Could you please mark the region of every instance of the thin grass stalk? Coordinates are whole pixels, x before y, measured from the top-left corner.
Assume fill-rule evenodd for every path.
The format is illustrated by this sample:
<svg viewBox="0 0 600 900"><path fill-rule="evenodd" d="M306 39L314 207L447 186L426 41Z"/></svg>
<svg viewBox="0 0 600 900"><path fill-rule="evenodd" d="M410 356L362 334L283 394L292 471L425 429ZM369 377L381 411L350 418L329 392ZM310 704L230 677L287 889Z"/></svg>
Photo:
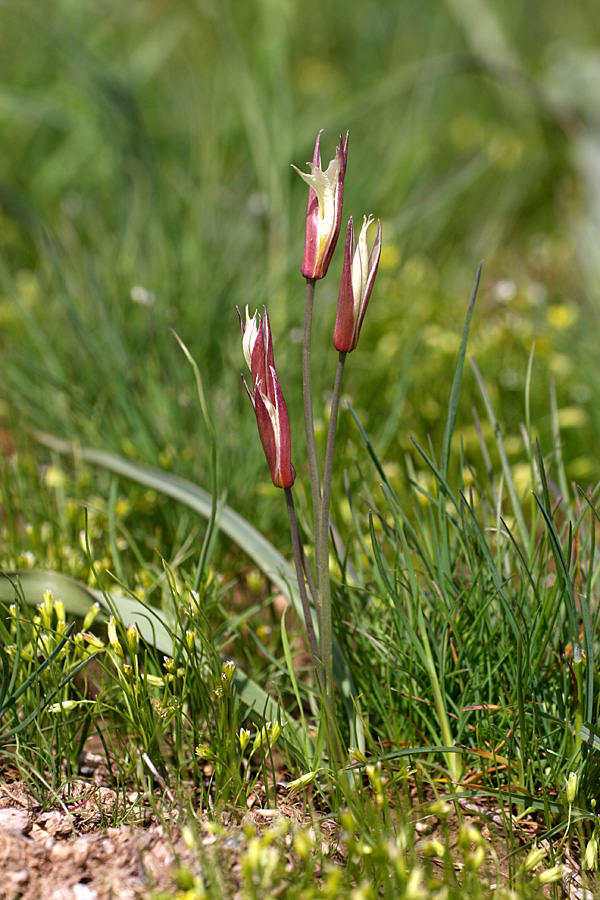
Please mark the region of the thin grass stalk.
<svg viewBox="0 0 600 900"><path fill-rule="evenodd" d="M332 667L332 632L331 591L329 567L329 514L335 443L335 438L346 352L339 352L331 404L323 479L323 489L319 516L320 528L316 533L315 548L317 579L319 590L319 622L321 659L325 672L325 681L327 708L331 718L331 727L334 727L335 720L334 715L333 678Z"/></svg>
<svg viewBox="0 0 600 900"><path fill-rule="evenodd" d="M311 367L311 333L316 279L306 278L306 298L303 339L302 371L303 379L303 401L308 463L309 468L313 506L313 519L315 543L320 530L321 494L319 471L314 430L314 422L312 396ZM318 578L317 573L317 587L319 587Z"/></svg>
<svg viewBox="0 0 600 900"><path fill-rule="evenodd" d="M209 438L211 485L211 508L206 531L202 545L194 582L194 590L198 591L200 583L205 567L208 550L215 526L217 511L217 456L215 435L208 411L203 384L199 369L195 361L184 342L172 328L171 330L184 353L193 370L196 382L198 396L202 414Z"/></svg>

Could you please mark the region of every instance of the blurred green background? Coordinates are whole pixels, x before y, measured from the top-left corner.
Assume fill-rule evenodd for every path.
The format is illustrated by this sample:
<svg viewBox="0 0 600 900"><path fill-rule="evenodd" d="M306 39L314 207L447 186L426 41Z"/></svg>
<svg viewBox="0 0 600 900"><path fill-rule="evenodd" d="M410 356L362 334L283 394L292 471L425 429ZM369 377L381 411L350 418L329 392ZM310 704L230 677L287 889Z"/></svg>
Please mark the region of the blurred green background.
<svg viewBox="0 0 600 900"><path fill-rule="evenodd" d="M191 371L168 328L175 328L200 364L218 434L220 479L231 504L282 546L283 503L275 503L252 412L238 375L244 367L236 308L269 306L278 369L292 418L295 468L306 473L301 420L300 348L305 288L300 274L306 202L305 185L289 166L309 160L320 127L324 165L332 158L339 133L351 132L343 218L371 213L382 219L384 242L380 270L358 348L348 361L345 389L391 474L401 484L411 435L439 450L462 323L477 264L485 265L469 346L488 385L515 466L524 455L520 432L528 355L535 340L531 404L535 433L550 447L549 383L556 385L569 476L585 485L600 476L595 449L600 435L598 352L600 288L600 21L595 0L505 3L498 0L373 0L369 2L298 0L9 0L0 4L0 422L15 442L30 426L166 467L209 488L208 453ZM316 411L320 438L336 362L331 340L342 259L339 248L327 278L318 285L313 350ZM470 407L483 405L467 368L458 423L468 458L477 467L481 461ZM351 440L363 466L369 466L351 415L341 411L337 479L352 462Z"/></svg>

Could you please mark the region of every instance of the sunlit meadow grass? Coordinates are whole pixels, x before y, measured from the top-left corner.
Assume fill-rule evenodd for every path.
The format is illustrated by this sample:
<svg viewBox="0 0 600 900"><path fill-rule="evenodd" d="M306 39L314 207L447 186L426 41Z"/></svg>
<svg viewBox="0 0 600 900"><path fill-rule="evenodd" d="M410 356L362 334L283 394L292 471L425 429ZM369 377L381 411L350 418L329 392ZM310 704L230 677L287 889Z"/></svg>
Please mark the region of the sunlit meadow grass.
<svg viewBox="0 0 600 900"><path fill-rule="evenodd" d="M0 166L1 568L22 573L21 590L2 580L0 748L44 804L52 805L91 736L101 745L120 795L133 784L160 815L177 807L188 843L203 858L205 880L181 871L178 900L234 896L222 857L211 855L197 811L203 805L217 834L225 811L244 811L257 776L275 807L277 777L296 783L313 825L239 826L240 879L245 897L336 898L489 896L498 881L525 898L561 888L565 850L597 863L595 723L598 717L596 520L600 418L597 405L598 237L590 136L595 119L598 18L580 4L557 11L531 3L500 10L487 3L354 4L270 3L37 3L19 0L0 9L0 124L4 141ZM305 195L289 164L308 159L318 127L332 139L348 127L352 142L346 208L370 205L383 220L385 239L375 297L344 390L331 509L339 535L331 561L336 642L349 669L335 709L347 757L335 778L324 763L317 694L309 679L303 634L290 609L283 618L271 602L273 569L253 532L237 542L234 519L224 519L195 586L206 515L191 483L210 489L210 452L189 368L168 327L176 328L199 365L217 435L220 483L226 501L289 558L283 505L269 484L240 381L239 332L234 308L268 303L279 342L278 366L293 421L299 421L301 391L295 367L303 317L298 275ZM337 271L315 309L313 357L319 451L325 443ZM469 287L481 256L486 263L474 316L458 406L450 396ZM504 829L494 841L460 822L466 801L503 810ZM59 581L51 597L34 570L73 575L78 588ZM127 627L140 601L149 606L140 640ZM75 443L44 448L30 436L33 428ZM544 856L517 819L535 818ZM121 454L124 465L85 456L88 448ZM299 519L305 528L311 502L298 481ZM294 463L306 475L299 426L294 435ZM443 441L449 408L457 421L452 447ZM432 836L414 829L434 816L441 823ZM95 599L102 604L94 622L83 622ZM165 472L190 480L175 490ZM275 586L285 595L291 570Z"/></svg>

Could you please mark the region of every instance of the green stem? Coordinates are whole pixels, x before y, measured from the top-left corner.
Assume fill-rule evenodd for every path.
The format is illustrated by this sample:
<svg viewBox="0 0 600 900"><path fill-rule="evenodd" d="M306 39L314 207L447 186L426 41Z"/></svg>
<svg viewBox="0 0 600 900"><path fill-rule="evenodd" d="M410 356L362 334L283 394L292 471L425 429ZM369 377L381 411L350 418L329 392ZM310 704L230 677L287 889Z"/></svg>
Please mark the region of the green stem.
<svg viewBox="0 0 600 900"><path fill-rule="evenodd" d="M319 625L321 660L324 667L327 705L331 726L335 724L332 661L332 620L330 574L329 569L329 514L337 421L346 353L341 351L339 355L331 403L323 479L323 491L319 516L320 528L316 533L315 546L317 581L319 588Z"/></svg>
<svg viewBox="0 0 600 900"><path fill-rule="evenodd" d="M423 648L428 662L429 676L443 741L448 748L454 744L442 689L439 681L423 614L419 607L417 617ZM453 783L459 782L462 774L462 762L460 756L455 753L447 753L446 760Z"/></svg>
<svg viewBox="0 0 600 900"><path fill-rule="evenodd" d="M311 375L311 333L316 279L306 279L306 299L304 323L302 367L303 381L303 398L305 429L313 508L313 519L315 540L316 544L320 528L321 493L314 427Z"/></svg>
<svg viewBox="0 0 600 900"><path fill-rule="evenodd" d="M310 606L306 591L306 587L303 566L303 550L300 538L292 492L291 488L285 488L285 495L290 525L294 559L305 624L313 665L316 669L319 655Z"/></svg>
<svg viewBox="0 0 600 900"><path fill-rule="evenodd" d="M200 583L206 564L208 549L214 532L217 512L217 455L215 434L209 414L202 380L198 366L184 342L175 331L170 329L178 342L192 368L194 373L201 410L209 440L211 484L211 509L207 528L202 545L194 582L194 590L198 591Z"/></svg>

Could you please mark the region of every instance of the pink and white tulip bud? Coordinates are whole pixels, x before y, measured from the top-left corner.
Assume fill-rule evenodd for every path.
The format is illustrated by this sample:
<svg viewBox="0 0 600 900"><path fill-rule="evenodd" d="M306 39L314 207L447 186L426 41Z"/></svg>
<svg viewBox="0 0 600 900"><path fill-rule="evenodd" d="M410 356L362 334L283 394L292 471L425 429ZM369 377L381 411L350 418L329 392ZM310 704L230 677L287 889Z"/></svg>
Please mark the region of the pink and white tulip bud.
<svg viewBox="0 0 600 900"><path fill-rule="evenodd" d="M242 378L256 415L258 429L273 483L277 487L288 488L293 485L296 473L291 462L291 438L288 412L274 366L271 331L267 312L265 306L263 318L256 312L251 319L246 306L246 319L244 324L238 308L243 337L243 351L251 373L252 391L248 386L244 377Z"/></svg>
<svg viewBox="0 0 600 900"><path fill-rule="evenodd" d="M360 332L377 271L381 250L381 224L379 220L376 239L369 255L367 240L367 230L374 220L371 216L364 218L363 225L355 248L354 222L351 217L348 224L343 271L339 292L337 314L333 338L334 345L339 352L349 352L356 348Z"/></svg>
<svg viewBox="0 0 600 900"><path fill-rule="evenodd" d="M312 163L307 163L311 170L309 175L292 166L309 186L309 193L306 223L304 256L301 272L306 279L322 279L326 274L338 239L341 222L344 180L347 161L349 132L344 141L341 136L335 156L323 173L321 167L320 146L321 130L317 136Z"/></svg>

